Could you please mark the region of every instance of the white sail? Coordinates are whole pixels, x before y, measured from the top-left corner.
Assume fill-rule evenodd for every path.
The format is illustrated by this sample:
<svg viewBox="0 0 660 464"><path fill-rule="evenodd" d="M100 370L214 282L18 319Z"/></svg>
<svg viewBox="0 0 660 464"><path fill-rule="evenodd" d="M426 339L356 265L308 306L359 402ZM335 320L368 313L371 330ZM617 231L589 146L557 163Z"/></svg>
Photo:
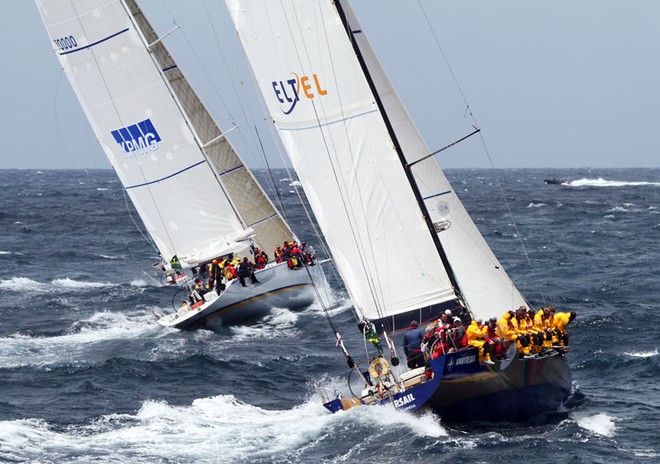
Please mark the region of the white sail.
<svg viewBox="0 0 660 464"><path fill-rule="evenodd" d="M423 215L403 166L426 156L429 152L393 89L350 8L342 9L391 126L390 131L352 45L339 12L331 0L312 2L289 0L278 2L246 0L226 0L265 101L330 246L338 268L356 305L371 319L409 313L414 309L455 299L452 276L475 316L486 317L523 304L524 300L496 259L432 157L411 167L411 173L433 224L439 230L440 248ZM451 266L442 263L443 252ZM392 133L396 136L400 152L396 148Z"/></svg>
<svg viewBox="0 0 660 464"><path fill-rule="evenodd" d="M503 268L470 217L453 189L441 170L436 160L431 157L416 163L420 159L427 157L430 152L399 98L353 12L348 2L344 1L341 4L351 31L375 85L379 96L392 124L407 163L411 164L413 173L433 223L449 225L439 235L442 244L456 277L463 296L475 317L487 318L526 304L524 299Z"/></svg>
<svg viewBox="0 0 660 464"><path fill-rule="evenodd" d="M269 251L284 240L291 240L292 233L220 131L133 0L37 0L38 7L58 57L91 124L97 138L166 262L176 255L185 268L222 254L246 249L255 234L258 245Z"/></svg>
<svg viewBox="0 0 660 464"><path fill-rule="evenodd" d="M402 165L339 17L331 2L284 1L280 2L227 0L228 6L272 117L329 245L338 269L355 304L371 320L413 311L456 299L454 290L407 179Z"/></svg>

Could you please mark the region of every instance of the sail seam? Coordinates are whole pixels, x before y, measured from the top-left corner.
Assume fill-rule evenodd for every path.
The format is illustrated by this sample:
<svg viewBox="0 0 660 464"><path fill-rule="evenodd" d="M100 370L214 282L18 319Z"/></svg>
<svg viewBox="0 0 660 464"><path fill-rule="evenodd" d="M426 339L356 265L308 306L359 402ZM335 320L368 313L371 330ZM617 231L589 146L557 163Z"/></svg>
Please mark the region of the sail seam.
<svg viewBox="0 0 660 464"><path fill-rule="evenodd" d="M127 186L126 189L131 189L150 185L161 182L176 176L182 173L202 164L206 163L206 159L185 168L172 174L162 178L148 182L131 186Z"/></svg>
<svg viewBox="0 0 660 464"><path fill-rule="evenodd" d="M120 31L105 38L99 40L86 46L79 48L77 48L73 50L60 53L60 55L65 55L85 50L106 41L111 39L123 33L127 32L130 28L124 28L126 29Z"/></svg>
<svg viewBox="0 0 660 464"><path fill-rule="evenodd" d="M286 128L278 127L278 130L285 131L299 131L312 129L316 129L320 127L323 127L347 121L348 120L364 116L369 114L378 112L378 109L374 109L369 111L358 114L351 116L324 123L320 123L310 126L295 128Z"/></svg>

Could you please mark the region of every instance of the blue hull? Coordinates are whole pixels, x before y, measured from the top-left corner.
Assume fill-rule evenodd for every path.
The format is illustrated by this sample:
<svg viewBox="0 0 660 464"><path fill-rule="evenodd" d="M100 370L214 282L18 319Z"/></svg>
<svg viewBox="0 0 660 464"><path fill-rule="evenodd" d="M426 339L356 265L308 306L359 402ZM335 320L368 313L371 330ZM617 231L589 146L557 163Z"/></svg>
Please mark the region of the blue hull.
<svg viewBox="0 0 660 464"><path fill-rule="evenodd" d="M446 421L469 421L522 422L543 414L555 412L567 401L571 393L571 378L567 360L563 355L557 354L543 358L521 359L515 354L509 361L499 361L494 365L479 364L476 349L470 348L462 351L445 355L431 361L434 375L432 379L377 402L381 405L389 404L399 409L411 411L431 410L438 414ZM332 412L346 408L342 400L333 400L325 405Z"/></svg>

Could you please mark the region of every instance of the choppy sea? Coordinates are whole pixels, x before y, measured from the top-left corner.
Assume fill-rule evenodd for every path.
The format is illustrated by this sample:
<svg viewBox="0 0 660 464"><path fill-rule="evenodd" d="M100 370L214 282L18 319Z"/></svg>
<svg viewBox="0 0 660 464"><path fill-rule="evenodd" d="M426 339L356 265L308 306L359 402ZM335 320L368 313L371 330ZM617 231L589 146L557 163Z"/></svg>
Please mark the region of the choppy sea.
<svg viewBox="0 0 660 464"><path fill-rule="evenodd" d="M158 326L150 310L169 311L174 290L162 287L152 266L157 256L133 224L117 177L111 170L3 170L0 178L0 462L60 463L65 462L310 462L474 462L575 463L660 462L660 340L660 169L528 170L463 170L447 173L474 220L518 286L534 305L549 304L579 314L571 329L570 366L580 391L565 409L546 419L525 424L447 424L431 414L413 415L386 408L356 408L333 416L324 410L314 384L345 386L348 370L318 303L300 313L274 308L270 316L256 324L213 332L171 330ZM290 222L297 234L320 248L283 170L274 176ZM358 359L361 348L347 296L331 271L327 272L335 299L334 317ZM562 185L545 185L548 176L563 179ZM500 187L516 220L510 218Z"/></svg>

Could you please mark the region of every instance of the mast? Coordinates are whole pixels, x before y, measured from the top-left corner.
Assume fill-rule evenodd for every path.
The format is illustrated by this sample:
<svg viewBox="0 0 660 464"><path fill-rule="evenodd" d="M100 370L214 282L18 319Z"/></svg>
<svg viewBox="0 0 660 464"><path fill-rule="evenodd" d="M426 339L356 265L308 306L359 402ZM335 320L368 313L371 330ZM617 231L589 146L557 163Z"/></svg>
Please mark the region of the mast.
<svg viewBox="0 0 660 464"><path fill-rule="evenodd" d="M415 197L438 253L446 270L451 283L456 291L458 299L461 305L465 306L456 276L448 259L425 204L421 193L414 178L412 171L412 166L408 164L397 137L367 66L357 42L353 36L353 32L347 19L343 8L341 0L335 0L335 4L345 30L356 54L358 61L373 95L393 144Z"/></svg>

